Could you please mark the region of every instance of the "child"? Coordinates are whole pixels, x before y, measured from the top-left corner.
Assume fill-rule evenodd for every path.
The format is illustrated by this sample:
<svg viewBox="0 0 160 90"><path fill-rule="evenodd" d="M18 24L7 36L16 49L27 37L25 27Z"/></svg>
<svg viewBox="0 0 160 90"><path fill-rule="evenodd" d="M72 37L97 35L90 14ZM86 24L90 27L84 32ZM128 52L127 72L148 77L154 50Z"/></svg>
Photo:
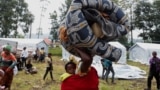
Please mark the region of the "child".
<svg viewBox="0 0 160 90"><path fill-rule="evenodd" d="M43 77L43 79L44 81L47 75L49 71L50 72L50 76L53 81L55 81L53 78L52 72L53 68L52 63L52 56L51 58L52 54L50 53L48 53L48 55L45 59L46 65L47 63L46 71Z"/></svg>
<svg viewBox="0 0 160 90"><path fill-rule="evenodd" d="M73 61L69 61L65 66L65 69L66 73L64 73L64 74L60 76L60 80L63 81L72 75L74 75L76 70L76 65Z"/></svg>
<svg viewBox="0 0 160 90"><path fill-rule="evenodd" d="M78 64L81 64L81 66L84 66L79 68L78 66L78 71L81 71L77 73L75 73L76 69L76 64L71 61L66 64L65 67L66 73L62 75L60 79L61 79L62 83L61 81L61 90L98 90L98 87L99 83L97 71L94 69L96 68L90 67L91 63L90 62L92 61L92 57L85 52L84 52L79 49L77 49L77 53L78 51L81 57L81 60L82 62Z"/></svg>

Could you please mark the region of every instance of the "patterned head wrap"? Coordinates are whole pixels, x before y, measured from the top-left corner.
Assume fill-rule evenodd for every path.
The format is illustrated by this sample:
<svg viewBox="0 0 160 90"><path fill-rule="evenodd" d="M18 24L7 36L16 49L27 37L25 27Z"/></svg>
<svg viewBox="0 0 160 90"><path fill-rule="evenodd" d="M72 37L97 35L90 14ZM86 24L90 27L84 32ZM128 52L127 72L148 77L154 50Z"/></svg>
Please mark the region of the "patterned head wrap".
<svg viewBox="0 0 160 90"><path fill-rule="evenodd" d="M11 51L12 47L9 45L8 44L5 48L5 50L10 51Z"/></svg>

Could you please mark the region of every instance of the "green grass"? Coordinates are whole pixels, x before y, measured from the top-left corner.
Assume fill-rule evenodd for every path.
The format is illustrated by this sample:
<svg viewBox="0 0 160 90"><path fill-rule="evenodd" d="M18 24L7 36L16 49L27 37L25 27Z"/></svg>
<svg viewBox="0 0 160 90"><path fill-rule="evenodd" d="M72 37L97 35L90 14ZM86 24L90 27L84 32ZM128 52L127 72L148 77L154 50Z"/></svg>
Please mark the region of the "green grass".
<svg viewBox="0 0 160 90"><path fill-rule="evenodd" d="M25 74L24 71L19 71L17 75L15 77L14 75L14 79L12 85L12 89L10 90L60 90L59 87L60 89L60 84L59 77L62 73L63 75L64 70L63 66L64 66L63 62L60 59L62 58L58 56L53 56L53 58L54 62L53 60L54 65L53 63L54 67L53 65L54 69L54 73L53 71L54 79L57 81L55 82L51 81L49 74L48 75L45 81L42 79L45 72L46 63L45 65L45 63L35 62L33 60L33 65L37 67L38 71L38 73L36 74L30 75L32 74Z"/></svg>
<svg viewBox="0 0 160 90"><path fill-rule="evenodd" d="M61 47L57 47L53 48L49 48L49 52L52 53L53 56L62 56L62 51Z"/></svg>
<svg viewBox="0 0 160 90"><path fill-rule="evenodd" d="M45 81L42 80L43 76L45 72L46 63L41 63L33 62L33 65L37 67L38 71L38 73L33 75L29 74L25 74L24 71L19 71L19 73L15 76L12 84L12 89L10 90L60 90L60 86L61 82L59 80L60 75L64 73L64 62L60 60L61 58L61 50L58 50L61 48L56 47L58 48L50 49L50 51L54 54L53 59L53 63L54 73L53 71L54 79L56 80L55 82L51 81L49 74L48 75ZM146 86L147 80L145 79L126 80L121 80L115 79L116 83L115 85L111 84L107 84L104 80L99 79L99 90L143 90ZM147 65L143 65L139 63L131 62L133 61L130 61L126 62L130 65L133 65L139 67L147 72L148 72L149 67ZM156 90L156 84L154 79L153 84L153 90ZM59 56L56 56L57 55Z"/></svg>

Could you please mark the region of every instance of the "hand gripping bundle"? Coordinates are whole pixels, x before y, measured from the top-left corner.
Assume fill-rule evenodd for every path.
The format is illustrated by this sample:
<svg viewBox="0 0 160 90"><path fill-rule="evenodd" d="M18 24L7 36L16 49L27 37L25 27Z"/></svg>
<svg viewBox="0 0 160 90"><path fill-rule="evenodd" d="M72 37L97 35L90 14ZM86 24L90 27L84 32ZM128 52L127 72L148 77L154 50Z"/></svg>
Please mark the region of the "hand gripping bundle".
<svg viewBox="0 0 160 90"><path fill-rule="evenodd" d="M108 43L108 42L116 39L122 36L127 34L129 30L129 25L127 17L124 13L121 8L120 8L111 1L109 0L73 0L65 18L60 26L59 31L59 36L62 46L73 55L79 56L73 47L77 47L85 49L87 52L94 56L94 55L98 55L102 57L102 58L106 58L112 61L118 61L121 56L121 50L109 44Z"/></svg>

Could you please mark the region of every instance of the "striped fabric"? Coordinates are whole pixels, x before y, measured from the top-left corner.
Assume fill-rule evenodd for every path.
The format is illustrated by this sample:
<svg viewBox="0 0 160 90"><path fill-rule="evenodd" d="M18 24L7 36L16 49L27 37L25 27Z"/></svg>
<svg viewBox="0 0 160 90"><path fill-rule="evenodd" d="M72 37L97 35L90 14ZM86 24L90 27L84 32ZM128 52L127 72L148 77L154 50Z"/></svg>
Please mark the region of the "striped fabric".
<svg viewBox="0 0 160 90"><path fill-rule="evenodd" d="M106 58L112 61L118 61L121 55L121 51L120 49L110 45L108 42L118 38L119 37L120 37L127 34L129 30L129 25L128 20L126 16L122 10L112 2L108 0L73 0L71 4L70 8L67 13L65 20L63 20L59 30L60 37L64 36L65 39L63 41L63 38L60 38L62 46L68 51L72 54L78 56L77 52L72 48L74 47L78 47L86 49L88 52L94 56L94 55L98 55L102 57L102 58ZM99 37L97 37L94 33L92 26L95 22L96 23L98 24L100 28L99 29L95 29L97 30L96 33L101 32L102 32L103 36Z"/></svg>

